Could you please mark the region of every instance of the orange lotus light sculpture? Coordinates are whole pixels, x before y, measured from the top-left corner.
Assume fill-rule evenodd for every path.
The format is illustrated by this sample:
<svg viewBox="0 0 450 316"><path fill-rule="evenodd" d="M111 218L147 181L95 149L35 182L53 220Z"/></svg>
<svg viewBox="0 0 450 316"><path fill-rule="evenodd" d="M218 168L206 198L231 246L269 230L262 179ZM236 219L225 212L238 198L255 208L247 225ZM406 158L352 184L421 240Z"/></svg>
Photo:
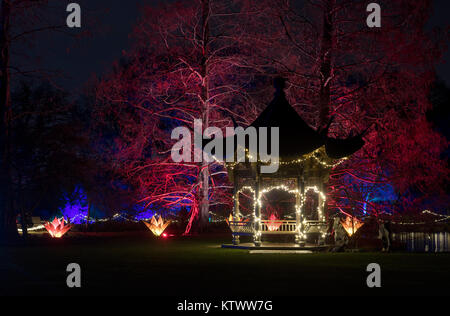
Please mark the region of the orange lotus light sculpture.
<svg viewBox="0 0 450 316"><path fill-rule="evenodd" d="M282 224L282 222L278 220L278 219L275 214L272 213L269 217L269 219L266 225L267 225L268 230L272 232L275 231L277 231Z"/></svg>
<svg viewBox="0 0 450 316"><path fill-rule="evenodd" d="M344 221L343 219L341 222L341 223L343 227L349 236L351 236L355 234L364 224L363 222L354 217L347 216Z"/></svg>
<svg viewBox="0 0 450 316"><path fill-rule="evenodd" d="M229 223L234 221L233 216L234 215L230 214L228 219L225 219L227 224L229 225L231 224ZM238 222L239 220L239 218L237 217Z"/></svg>
<svg viewBox="0 0 450 316"><path fill-rule="evenodd" d="M164 222L161 216L160 216L157 221L156 216L157 215L154 215L151 220L150 223L144 221L144 223L153 234L158 237L162 235L164 231L171 222L172 221L168 221Z"/></svg>
<svg viewBox="0 0 450 316"><path fill-rule="evenodd" d="M66 226L65 221L64 217L60 219L59 219L55 217L52 222L47 222L44 226L52 237L53 238L60 238L71 229L72 225L68 224Z"/></svg>
<svg viewBox="0 0 450 316"><path fill-rule="evenodd" d="M236 220L234 220L233 216L231 213L228 219L225 219L226 223L230 226L230 222L235 222L233 221L240 222L248 222L251 220L248 218L241 219L239 216L236 216Z"/></svg>

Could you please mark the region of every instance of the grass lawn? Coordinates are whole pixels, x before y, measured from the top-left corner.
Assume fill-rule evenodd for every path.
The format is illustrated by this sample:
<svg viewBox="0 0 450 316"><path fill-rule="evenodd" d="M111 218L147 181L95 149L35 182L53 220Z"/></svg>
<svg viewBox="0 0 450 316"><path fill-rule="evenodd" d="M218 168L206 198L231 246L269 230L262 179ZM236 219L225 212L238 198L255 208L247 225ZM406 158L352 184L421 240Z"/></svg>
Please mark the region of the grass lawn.
<svg viewBox="0 0 450 316"><path fill-rule="evenodd" d="M157 239L147 234L86 237L67 236L59 240L33 236L28 245L10 246L0 246L0 294L100 294L185 295L232 295L309 295L384 294L450 294L450 254L366 253L265 254L249 254L247 250L223 249L214 247L229 241L230 237L202 237ZM66 265L73 262L80 264L82 271L82 289L70 289L66 287ZM382 271L382 288L370 289L366 287L366 266L371 262L380 263Z"/></svg>

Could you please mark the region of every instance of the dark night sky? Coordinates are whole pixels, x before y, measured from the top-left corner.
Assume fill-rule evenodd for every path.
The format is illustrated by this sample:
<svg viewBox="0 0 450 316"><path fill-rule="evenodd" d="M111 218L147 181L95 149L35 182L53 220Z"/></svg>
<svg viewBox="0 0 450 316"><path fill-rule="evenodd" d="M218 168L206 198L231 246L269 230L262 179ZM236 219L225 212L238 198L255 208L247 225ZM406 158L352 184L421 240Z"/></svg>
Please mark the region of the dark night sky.
<svg viewBox="0 0 450 316"><path fill-rule="evenodd" d="M83 13L83 24L82 31L92 31L92 36L77 39L60 34L39 35L36 43L30 54L39 59L38 63L32 57L33 64L29 64L28 68L39 66L39 68L57 70L61 71L63 76L55 78L56 83L76 94L93 74L100 75L109 69L112 63L120 58L123 50L128 49L130 42L129 35L139 15L139 7L147 3L156 4L159 0L79 0ZM450 0L434 0L435 11L430 22L430 26L437 26L444 27L448 26L448 16L450 12ZM450 63L438 66L438 73L450 86ZM450 60L450 52L445 53L445 60ZM61 17L65 22L66 14L63 10ZM19 59L18 63L24 64ZM74 2L67 0L67 3Z"/></svg>

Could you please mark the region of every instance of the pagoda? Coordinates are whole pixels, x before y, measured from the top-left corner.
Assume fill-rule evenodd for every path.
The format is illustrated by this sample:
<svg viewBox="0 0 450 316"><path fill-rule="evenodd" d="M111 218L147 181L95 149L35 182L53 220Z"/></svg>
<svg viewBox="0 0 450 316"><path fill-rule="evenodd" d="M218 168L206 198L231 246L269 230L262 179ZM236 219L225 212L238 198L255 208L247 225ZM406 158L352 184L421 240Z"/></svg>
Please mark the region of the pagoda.
<svg viewBox="0 0 450 316"><path fill-rule="evenodd" d="M344 139L339 139L328 137L328 128L318 131L308 125L288 102L284 93L285 81L279 77L275 81L275 95L272 101L251 125L259 131L259 127L279 127L279 167L276 173L260 173L260 166L266 162L261 161L251 162L227 163L228 172L230 179L234 184L234 205L232 214L228 222L233 236L233 245L239 245L241 236L253 236L254 246L261 246L263 235L293 235L294 242L301 246L307 243L323 244L328 230L328 223L326 215L326 198L325 189L332 168L341 163L364 145L362 134ZM282 218L262 214L263 202L263 196L274 190L284 191L295 197L295 207ZM239 197L243 191L248 191L253 198L253 209L251 213L246 215L240 212Z"/></svg>

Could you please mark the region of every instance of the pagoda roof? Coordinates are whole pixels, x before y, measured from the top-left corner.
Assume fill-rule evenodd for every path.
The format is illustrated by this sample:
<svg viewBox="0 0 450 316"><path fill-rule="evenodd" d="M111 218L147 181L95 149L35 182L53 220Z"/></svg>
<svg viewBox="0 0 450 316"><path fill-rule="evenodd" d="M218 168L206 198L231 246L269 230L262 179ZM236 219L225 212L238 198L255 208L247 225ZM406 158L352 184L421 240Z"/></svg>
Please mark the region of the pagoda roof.
<svg viewBox="0 0 450 316"><path fill-rule="evenodd" d="M266 127L269 129L268 146L270 152L270 127L279 127L279 155L281 161L285 161L298 158L304 155L311 153L323 146L325 146L326 153L329 158L338 159L350 156L361 148L365 143L362 138L362 134L344 139L331 138L327 136L328 129L320 132L309 126L289 103L284 92L284 84L276 83L275 86L276 90L274 98L250 126L255 127L259 133L259 127Z"/></svg>

